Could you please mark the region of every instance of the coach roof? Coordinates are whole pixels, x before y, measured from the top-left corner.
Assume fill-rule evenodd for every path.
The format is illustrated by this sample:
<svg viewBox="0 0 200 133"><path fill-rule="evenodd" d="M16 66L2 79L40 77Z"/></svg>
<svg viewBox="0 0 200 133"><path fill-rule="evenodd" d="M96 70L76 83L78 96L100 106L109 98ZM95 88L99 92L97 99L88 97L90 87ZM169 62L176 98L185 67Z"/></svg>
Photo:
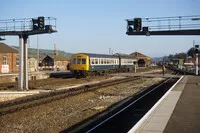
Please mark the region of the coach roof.
<svg viewBox="0 0 200 133"><path fill-rule="evenodd" d="M101 54L87 53L78 53L80 54L84 54L89 56L90 57L103 58L119 58L117 56L113 55Z"/></svg>

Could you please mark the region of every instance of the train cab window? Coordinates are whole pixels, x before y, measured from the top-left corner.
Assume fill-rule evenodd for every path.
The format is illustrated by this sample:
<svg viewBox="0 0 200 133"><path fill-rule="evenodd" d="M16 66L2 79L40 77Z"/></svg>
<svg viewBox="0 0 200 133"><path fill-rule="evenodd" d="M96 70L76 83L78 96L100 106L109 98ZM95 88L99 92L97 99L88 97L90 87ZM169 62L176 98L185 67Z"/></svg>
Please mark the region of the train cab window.
<svg viewBox="0 0 200 133"><path fill-rule="evenodd" d="M77 64L81 64L81 59L79 57L77 60Z"/></svg>
<svg viewBox="0 0 200 133"><path fill-rule="evenodd" d="M86 64L86 59L84 58L82 58L82 64Z"/></svg>
<svg viewBox="0 0 200 133"><path fill-rule="evenodd" d="M76 58L73 58L73 64L76 64Z"/></svg>

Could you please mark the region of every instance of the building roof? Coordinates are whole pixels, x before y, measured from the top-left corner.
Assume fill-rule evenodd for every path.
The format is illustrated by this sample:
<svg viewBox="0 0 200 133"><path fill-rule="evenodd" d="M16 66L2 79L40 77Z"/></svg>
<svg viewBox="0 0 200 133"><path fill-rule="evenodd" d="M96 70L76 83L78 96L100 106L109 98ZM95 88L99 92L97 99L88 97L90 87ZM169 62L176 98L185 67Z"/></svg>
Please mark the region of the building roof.
<svg viewBox="0 0 200 133"><path fill-rule="evenodd" d="M50 55L46 55L43 59L46 59L44 58L48 57L54 60L55 61L66 61L71 60L67 57L63 56L59 56L59 55L54 57Z"/></svg>
<svg viewBox="0 0 200 133"><path fill-rule="evenodd" d="M150 58L150 57L138 52L134 52L129 55L131 55L137 57L146 57Z"/></svg>
<svg viewBox="0 0 200 133"><path fill-rule="evenodd" d="M77 53L80 54L84 54L90 57L94 57L95 59L95 57L100 58L119 58L117 56L113 55L102 54L88 53Z"/></svg>
<svg viewBox="0 0 200 133"><path fill-rule="evenodd" d="M0 53L19 53L18 50L4 43L1 43L0 41Z"/></svg>

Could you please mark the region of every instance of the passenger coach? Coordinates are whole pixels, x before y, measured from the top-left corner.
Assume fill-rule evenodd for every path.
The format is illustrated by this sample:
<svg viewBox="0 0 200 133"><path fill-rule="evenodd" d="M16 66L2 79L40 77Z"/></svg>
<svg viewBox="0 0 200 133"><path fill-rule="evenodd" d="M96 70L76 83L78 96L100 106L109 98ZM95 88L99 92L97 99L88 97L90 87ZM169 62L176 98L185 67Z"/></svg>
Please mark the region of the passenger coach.
<svg viewBox="0 0 200 133"><path fill-rule="evenodd" d="M95 54L90 53L80 53L72 55L71 62L70 71L73 72L74 76L79 77L85 77L88 75L100 75L104 73L110 72L129 71L133 69L134 68L134 64L137 60L135 58L128 56L130 57L127 57L116 55Z"/></svg>

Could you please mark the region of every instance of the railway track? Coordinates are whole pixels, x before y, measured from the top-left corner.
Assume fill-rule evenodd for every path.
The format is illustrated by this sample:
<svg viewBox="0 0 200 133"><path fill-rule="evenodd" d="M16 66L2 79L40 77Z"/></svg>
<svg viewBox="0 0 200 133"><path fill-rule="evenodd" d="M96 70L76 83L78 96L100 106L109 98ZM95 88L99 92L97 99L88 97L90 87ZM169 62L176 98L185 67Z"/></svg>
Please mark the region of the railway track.
<svg viewBox="0 0 200 133"><path fill-rule="evenodd" d="M49 92L39 94L22 98L0 104L0 116L4 115L18 111L29 108L52 102L58 100L71 96L75 95L89 91L93 91L97 89L123 83L139 79L142 77L127 77L129 78L120 79L109 81L103 81L99 83L95 84L87 85L79 87L67 89L68 90L56 90Z"/></svg>
<svg viewBox="0 0 200 133"><path fill-rule="evenodd" d="M134 96L127 98L119 103L115 107L111 108L104 112L86 120L85 121L67 129L62 131L63 132L69 132L73 133L78 132L84 132L91 133L96 132L94 133L109 132L113 132L117 133L128 132L134 124L136 124L148 111L167 91L177 80L177 78L169 78L159 84L154 85L143 91Z"/></svg>

